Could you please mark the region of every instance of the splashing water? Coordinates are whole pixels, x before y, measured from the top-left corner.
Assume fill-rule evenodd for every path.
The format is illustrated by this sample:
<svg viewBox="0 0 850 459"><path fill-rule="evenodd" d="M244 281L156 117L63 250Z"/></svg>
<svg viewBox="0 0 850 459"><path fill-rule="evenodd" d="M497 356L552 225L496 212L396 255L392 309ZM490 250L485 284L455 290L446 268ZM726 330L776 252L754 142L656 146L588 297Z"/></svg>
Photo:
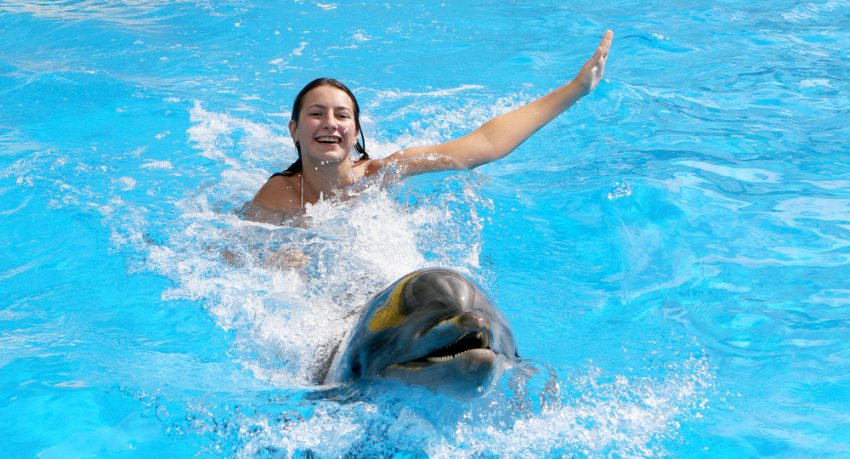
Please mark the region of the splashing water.
<svg viewBox="0 0 850 459"><path fill-rule="evenodd" d="M136 454L143 456L202 456L670 457L842 457L850 443L844 409L847 397L848 227L847 100L848 1L752 5L735 1L703 7L666 3L610 6L592 2L391 4L231 1L43 2L0 2L0 386L0 433L11 456L78 457ZM287 131L289 102L303 83L327 74L348 82L360 99L369 154L377 159L405 147L450 140L570 79L606 26L617 31L605 83L505 159L472 171L412 178L388 187L366 180L346 195L321 201L284 227L248 222L238 212L270 175L296 158ZM524 360L477 400L460 401L385 380L342 387L319 387L314 379L366 300L403 274L429 265L456 268L479 282L511 322Z"/></svg>

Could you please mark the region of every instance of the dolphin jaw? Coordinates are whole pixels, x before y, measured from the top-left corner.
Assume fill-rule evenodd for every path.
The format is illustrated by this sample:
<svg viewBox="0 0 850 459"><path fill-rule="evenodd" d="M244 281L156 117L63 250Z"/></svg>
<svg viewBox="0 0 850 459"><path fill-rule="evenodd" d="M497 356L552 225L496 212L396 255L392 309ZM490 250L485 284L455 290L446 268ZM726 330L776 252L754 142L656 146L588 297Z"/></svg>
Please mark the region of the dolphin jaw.
<svg viewBox="0 0 850 459"><path fill-rule="evenodd" d="M383 369L377 376L395 379L411 384L423 386L431 390L455 396L461 398L471 398L480 394L488 388L501 372L500 366L504 360L501 356L490 349L479 348L465 351L455 355L444 361L430 362L425 359L410 362L393 364Z"/></svg>
<svg viewBox="0 0 850 459"><path fill-rule="evenodd" d="M394 363L389 367L402 367L419 368L425 366L443 364L457 359L466 358L470 358L474 359L482 354L482 351L487 351L483 354L495 354L490 347L490 338L489 333L478 331L467 331L449 344L432 350L426 354L407 361Z"/></svg>
<svg viewBox="0 0 850 459"><path fill-rule="evenodd" d="M467 350L453 356L422 358L415 360L404 362L395 363L388 366L378 374L383 374L385 370L393 369L419 370L424 368L450 364L463 361L490 360L495 359L497 354L489 348L479 348Z"/></svg>

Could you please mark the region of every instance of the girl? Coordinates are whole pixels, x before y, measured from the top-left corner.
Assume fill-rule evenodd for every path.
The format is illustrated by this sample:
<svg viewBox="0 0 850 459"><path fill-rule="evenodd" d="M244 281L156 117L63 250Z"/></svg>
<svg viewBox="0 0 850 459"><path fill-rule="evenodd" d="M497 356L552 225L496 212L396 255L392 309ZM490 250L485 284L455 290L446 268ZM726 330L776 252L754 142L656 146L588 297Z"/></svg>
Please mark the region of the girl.
<svg viewBox="0 0 850 459"><path fill-rule="evenodd" d="M336 192L391 165L399 172L400 177L441 170L470 169L506 156L534 133L595 88L603 76L606 63L614 32L607 30L594 54L581 68L578 74L571 82L524 106L490 120L470 134L442 144L407 148L381 159L371 159L366 152L359 119L359 106L354 96L346 86L336 80L325 78L315 80L303 88L295 99L289 129L299 155L297 160L283 172L274 174L261 188L244 211L247 219L268 221L268 216L277 213L302 210L306 203L315 203L321 198L334 196ZM356 160L349 157L352 149L360 156Z"/></svg>

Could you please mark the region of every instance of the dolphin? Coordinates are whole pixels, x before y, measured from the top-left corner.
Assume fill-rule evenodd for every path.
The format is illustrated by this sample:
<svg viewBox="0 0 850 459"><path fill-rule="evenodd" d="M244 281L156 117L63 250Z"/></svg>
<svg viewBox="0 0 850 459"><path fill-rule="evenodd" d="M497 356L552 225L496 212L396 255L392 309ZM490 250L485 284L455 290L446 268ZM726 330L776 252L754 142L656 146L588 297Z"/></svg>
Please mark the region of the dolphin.
<svg viewBox="0 0 850 459"><path fill-rule="evenodd" d="M468 397L486 390L502 369L519 357L512 333L507 321L475 283L460 273L448 269L430 268L416 271L405 276L377 295L365 305L357 322L337 349L322 379L323 384L345 383L364 378L389 378L441 392Z"/></svg>

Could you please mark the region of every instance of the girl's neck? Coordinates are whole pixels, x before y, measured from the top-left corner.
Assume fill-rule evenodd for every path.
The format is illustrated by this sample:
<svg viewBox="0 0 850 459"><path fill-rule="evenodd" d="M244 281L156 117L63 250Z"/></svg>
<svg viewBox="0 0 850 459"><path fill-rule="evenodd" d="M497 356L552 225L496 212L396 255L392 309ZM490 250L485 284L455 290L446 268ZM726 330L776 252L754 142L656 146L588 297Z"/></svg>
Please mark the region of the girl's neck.
<svg viewBox="0 0 850 459"><path fill-rule="evenodd" d="M302 160L303 193L305 202L315 203L319 200L320 196L327 198L335 195L337 191L351 185L355 181L351 162L347 157L339 162L320 164L314 163L308 160Z"/></svg>

